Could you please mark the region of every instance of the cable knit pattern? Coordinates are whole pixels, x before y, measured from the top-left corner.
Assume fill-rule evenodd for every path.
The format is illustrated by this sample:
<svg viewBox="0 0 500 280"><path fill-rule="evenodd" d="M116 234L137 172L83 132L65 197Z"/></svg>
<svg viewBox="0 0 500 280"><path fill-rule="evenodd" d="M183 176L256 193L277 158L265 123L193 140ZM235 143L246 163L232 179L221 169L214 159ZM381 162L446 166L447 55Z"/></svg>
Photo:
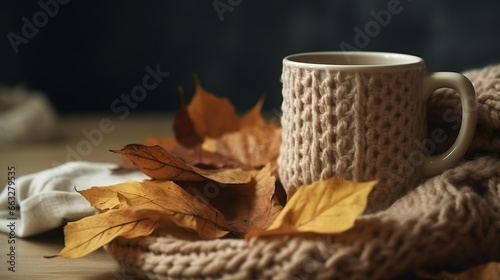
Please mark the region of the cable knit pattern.
<svg viewBox="0 0 500 280"><path fill-rule="evenodd" d="M380 179L379 183L371 195L369 208L373 211L386 208L399 197L417 184L421 176L421 167L425 153L417 144L426 136L426 105L419 98L420 88L414 86L420 84L423 69L418 68L402 72L348 73L341 72L329 73L324 70L305 70L284 66L282 75L283 89L282 121L283 131L281 148L278 160L279 175L288 195L292 195L301 185L333 177L361 181ZM414 160L410 155L419 156Z"/></svg>
<svg viewBox="0 0 500 280"><path fill-rule="evenodd" d="M488 153L469 153L461 163L437 176L428 179L400 198L386 209L359 217L354 227L340 234L324 236L289 236L265 238L255 238L249 241L238 239L227 239L200 241L185 241L166 236L115 240L105 247L110 255L126 270L140 277L152 279L374 279L397 279L417 272L462 269L492 261L500 261L500 165L499 148ZM489 131L497 131L500 92L495 83L486 80L498 76L487 74L494 72L499 73L500 66L479 70L469 77L476 88L478 97L484 94L492 94L491 100L480 99L481 125ZM430 101L430 108L442 110L454 109L457 103L451 102L442 96L446 92L438 92ZM343 112L354 118L357 114L353 108L342 108ZM487 134L492 143L500 140L498 133ZM484 85L490 85L494 88L477 86L479 81ZM481 134L477 134L474 141L480 141ZM346 82L343 86L349 87L353 84ZM358 145L353 142L344 145ZM314 110L308 109L311 115Z"/></svg>

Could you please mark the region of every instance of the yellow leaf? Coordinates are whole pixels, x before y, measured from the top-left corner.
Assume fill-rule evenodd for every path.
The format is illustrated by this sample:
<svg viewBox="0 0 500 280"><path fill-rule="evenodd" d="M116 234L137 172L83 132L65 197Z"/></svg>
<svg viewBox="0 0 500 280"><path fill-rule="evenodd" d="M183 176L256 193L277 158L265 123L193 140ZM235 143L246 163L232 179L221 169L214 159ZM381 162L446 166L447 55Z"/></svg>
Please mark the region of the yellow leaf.
<svg viewBox="0 0 500 280"><path fill-rule="evenodd" d="M113 188L109 187L92 187L94 188L78 191L81 195L85 197L88 202L94 207L102 212L113 209L123 208L122 206L123 200L120 199L118 194Z"/></svg>
<svg viewBox="0 0 500 280"><path fill-rule="evenodd" d="M125 209L118 209L110 210L104 213L87 217L75 222L71 222L66 225L64 229L65 239L65 246L58 255L69 258L78 258L86 255L98 249L119 236L127 238L131 238L150 235L154 230L158 221L159 215L151 212L150 210L129 208Z"/></svg>
<svg viewBox="0 0 500 280"><path fill-rule="evenodd" d="M362 214L366 207L368 196L370 192L378 181L372 181L363 183L359 183L332 178L327 180L315 182L309 185L303 185L298 190L290 199L271 225L265 230L252 230L245 236L248 239L254 236L275 235L307 233L331 234L342 232L351 228L354 224L357 217Z"/></svg>
<svg viewBox="0 0 500 280"><path fill-rule="evenodd" d="M142 182L130 181L107 187L95 187L79 192L94 206L104 212L87 217L75 222L68 223L64 230L65 236L65 246L59 255L70 258L79 258L97 249L118 237L131 238L156 234L168 234L179 238L192 239L220 238L228 233L228 227L221 213L206 201L193 196L172 181L146 180Z"/></svg>
<svg viewBox="0 0 500 280"><path fill-rule="evenodd" d="M80 192L94 207L98 208L103 205L114 204L119 205L124 208L135 207L142 209L148 209L157 211L163 215L168 216L178 227L195 231L200 238L218 238L228 234L228 227L222 214L206 201L198 199L171 181L146 180L142 182L130 181L115 185L106 187L95 187Z"/></svg>
<svg viewBox="0 0 500 280"><path fill-rule="evenodd" d="M251 178L250 173L238 168L230 169L221 169L209 170L201 169L186 163L171 154L160 146L148 146L137 144L128 144L122 150L111 151L125 156L145 174L155 179L164 180L189 181L204 181L208 179L221 183L228 184L238 184L250 182Z"/></svg>

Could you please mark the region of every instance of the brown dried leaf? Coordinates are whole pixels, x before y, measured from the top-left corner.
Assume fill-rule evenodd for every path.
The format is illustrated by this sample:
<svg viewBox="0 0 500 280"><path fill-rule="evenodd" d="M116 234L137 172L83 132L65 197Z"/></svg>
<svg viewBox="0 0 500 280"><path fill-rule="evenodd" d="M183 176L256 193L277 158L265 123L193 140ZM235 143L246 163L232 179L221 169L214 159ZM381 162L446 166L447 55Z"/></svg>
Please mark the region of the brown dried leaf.
<svg viewBox="0 0 500 280"><path fill-rule="evenodd" d="M154 179L163 180L190 181L203 181L207 179L227 184L240 184L249 182L252 179L250 173L239 168L231 169L204 170L188 164L172 155L160 146L147 146L139 144L128 144L121 150L111 151L125 156L130 160L144 173Z"/></svg>
<svg viewBox="0 0 500 280"><path fill-rule="evenodd" d="M275 194L275 177L271 175L270 165L268 165L258 171L254 171L252 175L252 181L246 184L236 185L220 186L220 190L214 198L209 200L211 204L220 211L223 215L232 232L243 234L252 228L259 228L263 229L267 228L283 208L279 203Z"/></svg>
<svg viewBox="0 0 500 280"><path fill-rule="evenodd" d="M281 129L279 126L273 124L245 127L238 131L226 134L217 139L209 138L205 139L202 147L206 150L212 152L217 153L226 157L231 158L245 165L255 167L259 167L271 162L275 162L278 156L281 140Z"/></svg>
<svg viewBox="0 0 500 280"><path fill-rule="evenodd" d="M143 145L152 146L158 145L162 147L174 156L180 159L186 163L194 166L210 168L228 168L245 167L244 165L236 160L213 152L207 151L198 146L190 148L187 148L177 143L175 139L171 138L153 137L149 137L144 140Z"/></svg>
<svg viewBox="0 0 500 280"><path fill-rule="evenodd" d="M175 121L174 119L173 129L175 133L175 140L183 146L187 148L192 148L198 146L203 142L203 138L197 131L194 123L187 109L184 99L184 95L181 89L180 96L181 102L179 111L176 116Z"/></svg>

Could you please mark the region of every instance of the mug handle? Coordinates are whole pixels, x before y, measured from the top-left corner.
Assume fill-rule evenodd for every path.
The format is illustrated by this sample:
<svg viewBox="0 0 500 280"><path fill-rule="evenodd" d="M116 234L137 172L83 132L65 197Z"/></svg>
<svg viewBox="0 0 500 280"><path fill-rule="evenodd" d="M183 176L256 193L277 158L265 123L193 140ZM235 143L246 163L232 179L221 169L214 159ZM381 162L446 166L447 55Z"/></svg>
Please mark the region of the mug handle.
<svg viewBox="0 0 500 280"><path fill-rule="evenodd" d="M465 154L471 143L476 129L477 119L477 100L474 87L468 78L461 74L452 72L438 72L434 73L428 73L424 80L423 91L426 99L437 89L446 87L454 89L458 92L462 106L462 119L459 133L454 143L448 150L441 154L429 156L425 159L423 166L423 172L424 176L432 176L440 173L460 161Z"/></svg>

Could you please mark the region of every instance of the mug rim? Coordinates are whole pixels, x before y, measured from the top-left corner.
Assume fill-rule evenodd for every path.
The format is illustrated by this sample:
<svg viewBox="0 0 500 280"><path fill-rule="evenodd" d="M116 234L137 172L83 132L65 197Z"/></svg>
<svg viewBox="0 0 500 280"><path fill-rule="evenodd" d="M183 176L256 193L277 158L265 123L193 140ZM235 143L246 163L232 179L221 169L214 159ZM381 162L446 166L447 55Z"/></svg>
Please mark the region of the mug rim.
<svg viewBox="0 0 500 280"><path fill-rule="evenodd" d="M424 67L424 60L418 56L400 53L390 52L364 51L321 51L317 52L305 52L288 55L283 60L283 65L313 70L373 70L390 70L405 69L419 67ZM364 64L359 61L366 61Z"/></svg>

